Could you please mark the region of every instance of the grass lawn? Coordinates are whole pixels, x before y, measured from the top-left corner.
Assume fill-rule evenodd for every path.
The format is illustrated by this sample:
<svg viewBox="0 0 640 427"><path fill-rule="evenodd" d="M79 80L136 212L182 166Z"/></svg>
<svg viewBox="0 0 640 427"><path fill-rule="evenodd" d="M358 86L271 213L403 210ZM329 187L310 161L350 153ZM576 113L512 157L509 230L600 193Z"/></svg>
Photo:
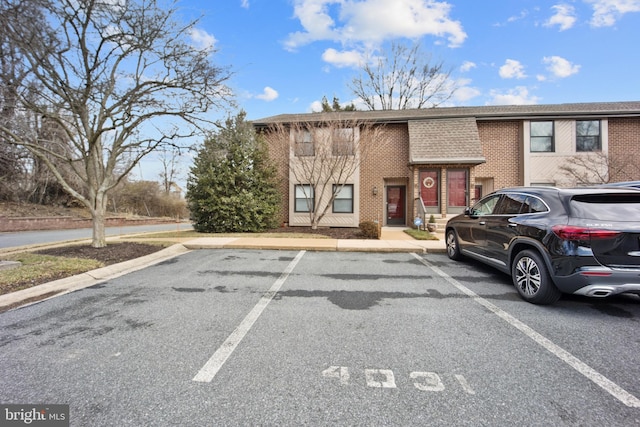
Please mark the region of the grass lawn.
<svg viewBox="0 0 640 427"><path fill-rule="evenodd" d="M21 262L20 266L8 269L4 269L0 271L0 295L26 288L31 287L33 281L54 280L63 277L71 276L98 268L103 267L104 263L91 259L71 258L37 254L26 252L3 257L4 260Z"/></svg>

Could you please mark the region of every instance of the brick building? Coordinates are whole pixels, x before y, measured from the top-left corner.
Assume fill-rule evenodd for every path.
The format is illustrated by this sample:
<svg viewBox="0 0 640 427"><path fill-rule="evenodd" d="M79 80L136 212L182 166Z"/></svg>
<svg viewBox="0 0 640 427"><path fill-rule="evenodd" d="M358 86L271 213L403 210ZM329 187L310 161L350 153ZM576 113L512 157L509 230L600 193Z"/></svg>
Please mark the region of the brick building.
<svg viewBox="0 0 640 427"><path fill-rule="evenodd" d="M268 136L275 128L286 129L288 153L273 154L283 175L281 183L284 200L282 209L283 221L291 225L310 225L308 200L311 192L316 205L327 199L331 205L318 225L357 227L360 221L373 220L385 225L411 225L416 216L433 214L443 217L458 213L480 197L500 188L523 185L543 185L570 186L640 179L640 102L615 102L547 105L459 107L411 110L366 111L280 115L254 121L257 130ZM354 173L336 183L345 186L327 186L321 191L292 171L320 155L322 144L333 144L335 153L336 139L350 134L354 140L350 147L376 147L366 156L359 157L358 152L347 152L355 164ZM376 142L366 140L363 125L379 129ZM328 126L337 126L342 132L321 131ZM339 196L331 202L332 192Z"/></svg>

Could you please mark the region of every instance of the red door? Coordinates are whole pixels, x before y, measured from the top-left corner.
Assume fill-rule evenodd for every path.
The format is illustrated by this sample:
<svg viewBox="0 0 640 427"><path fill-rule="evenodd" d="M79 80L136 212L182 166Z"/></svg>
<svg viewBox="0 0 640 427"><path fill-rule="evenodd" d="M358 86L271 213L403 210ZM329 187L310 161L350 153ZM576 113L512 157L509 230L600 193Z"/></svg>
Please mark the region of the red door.
<svg viewBox="0 0 640 427"><path fill-rule="evenodd" d="M458 213L463 212L464 208L468 206L468 169L455 169L447 171L447 198L448 200L447 213Z"/></svg>
<svg viewBox="0 0 640 427"><path fill-rule="evenodd" d="M437 170L424 170L420 172L420 195L425 207L428 212L438 212L439 202L439 175Z"/></svg>
<svg viewBox="0 0 640 427"><path fill-rule="evenodd" d="M405 225L405 212L406 196L405 198L406 191L405 186L387 186L387 225Z"/></svg>

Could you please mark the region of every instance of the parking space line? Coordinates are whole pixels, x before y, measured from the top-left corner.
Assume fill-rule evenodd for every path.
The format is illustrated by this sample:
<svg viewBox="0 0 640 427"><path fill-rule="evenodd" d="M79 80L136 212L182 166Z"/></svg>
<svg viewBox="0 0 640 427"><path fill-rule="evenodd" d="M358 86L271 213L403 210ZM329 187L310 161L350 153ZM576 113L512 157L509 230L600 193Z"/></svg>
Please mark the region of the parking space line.
<svg viewBox="0 0 640 427"><path fill-rule="evenodd" d="M306 251L302 250L297 255L288 265L281 275L266 293L261 298L255 306L233 332L229 336L213 355L201 369L192 380L199 382L211 382L215 376L248 332L264 310L277 293Z"/></svg>
<svg viewBox="0 0 640 427"><path fill-rule="evenodd" d="M520 331L547 350L607 392L615 398L629 407L640 408L640 399L639 399L580 360L536 331L508 313L481 297L436 266L426 260L416 253L411 254L422 263L459 290L468 296L474 301L492 312Z"/></svg>

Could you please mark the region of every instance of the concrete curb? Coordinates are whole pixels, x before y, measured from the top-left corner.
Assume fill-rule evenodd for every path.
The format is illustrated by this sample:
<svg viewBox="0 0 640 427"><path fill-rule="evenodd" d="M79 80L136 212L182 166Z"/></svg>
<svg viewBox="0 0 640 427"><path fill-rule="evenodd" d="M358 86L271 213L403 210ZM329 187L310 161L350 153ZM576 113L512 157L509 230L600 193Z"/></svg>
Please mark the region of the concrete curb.
<svg viewBox="0 0 640 427"><path fill-rule="evenodd" d="M40 285L3 295L0 295L0 311L7 307L21 304L31 300L37 299L39 301L72 292L76 290L85 288L144 268L172 258L184 253L189 252L189 250L179 243L151 254L132 260L97 269L70 277L57 280ZM47 295L50 295L45 298L40 298Z"/></svg>
<svg viewBox="0 0 640 427"><path fill-rule="evenodd" d="M198 238L182 243L187 249L250 249L273 250L299 250L322 251L367 252L407 252L430 253L446 253L443 241L395 240L369 240L349 239L345 240L329 239L281 238Z"/></svg>

